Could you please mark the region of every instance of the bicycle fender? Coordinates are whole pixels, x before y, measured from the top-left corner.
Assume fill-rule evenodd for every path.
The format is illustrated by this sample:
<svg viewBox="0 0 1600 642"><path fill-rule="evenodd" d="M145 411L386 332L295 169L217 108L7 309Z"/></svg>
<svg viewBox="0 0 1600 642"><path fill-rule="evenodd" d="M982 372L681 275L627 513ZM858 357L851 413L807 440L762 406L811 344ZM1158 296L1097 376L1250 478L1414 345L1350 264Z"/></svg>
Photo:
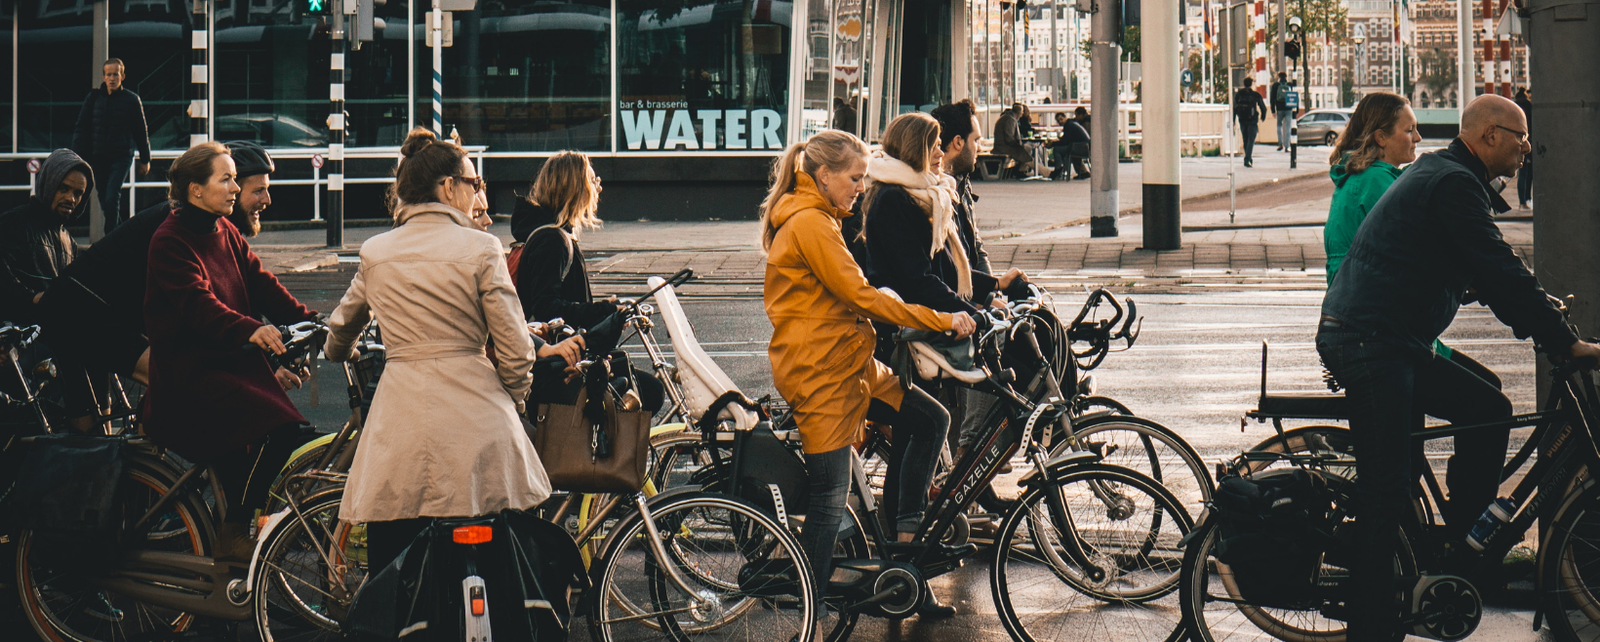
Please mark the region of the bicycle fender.
<svg viewBox="0 0 1600 642"><path fill-rule="evenodd" d="M320 436L304 444L292 452L290 456L285 462L285 470L289 464L298 460L301 456L310 451L319 448L324 447L332 443L338 433L330 433Z"/></svg>
<svg viewBox="0 0 1600 642"><path fill-rule="evenodd" d="M1062 455L1046 463L1046 468L1052 473L1060 473L1070 468L1081 465L1099 463L1102 458L1098 453L1087 451L1074 451ZM1036 469L1030 472L1018 481L1019 485L1029 487L1036 485L1042 481L1040 471Z"/></svg>
<svg viewBox="0 0 1600 642"><path fill-rule="evenodd" d="M688 431L690 426L684 423L669 423L653 426L650 430L649 437L654 438L666 434L675 432Z"/></svg>
<svg viewBox="0 0 1600 642"><path fill-rule="evenodd" d="M262 558L263 549L276 529L291 517L291 509L287 507L268 517L265 524L258 534L245 581L245 586L250 587L254 585L254 580L257 570L257 566Z"/></svg>

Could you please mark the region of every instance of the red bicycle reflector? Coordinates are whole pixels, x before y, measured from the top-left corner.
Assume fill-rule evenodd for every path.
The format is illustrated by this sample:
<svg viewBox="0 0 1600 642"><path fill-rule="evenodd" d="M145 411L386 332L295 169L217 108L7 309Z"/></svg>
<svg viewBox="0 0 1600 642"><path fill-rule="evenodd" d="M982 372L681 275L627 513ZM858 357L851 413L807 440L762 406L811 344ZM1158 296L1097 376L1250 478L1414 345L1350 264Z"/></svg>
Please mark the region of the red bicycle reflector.
<svg viewBox="0 0 1600 642"><path fill-rule="evenodd" d="M479 525L477 526L466 526L458 527L453 530L452 537L453 541L458 544L474 545L487 543L492 541L493 535L492 527Z"/></svg>
<svg viewBox="0 0 1600 642"><path fill-rule="evenodd" d="M471 600L471 611L474 616L480 616L484 615L485 609L485 603L483 599L479 598L475 598Z"/></svg>

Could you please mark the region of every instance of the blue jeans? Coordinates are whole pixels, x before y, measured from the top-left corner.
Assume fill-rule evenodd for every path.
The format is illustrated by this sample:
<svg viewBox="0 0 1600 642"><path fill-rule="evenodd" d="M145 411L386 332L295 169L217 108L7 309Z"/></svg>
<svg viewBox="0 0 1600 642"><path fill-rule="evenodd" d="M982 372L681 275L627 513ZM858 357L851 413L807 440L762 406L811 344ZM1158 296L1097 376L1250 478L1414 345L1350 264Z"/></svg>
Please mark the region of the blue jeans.
<svg viewBox="0 0 1600 642"><path fill-rule="evenodd" d="M129 218L128 213L120 209L121 190L127 179L134 160L133 154L96 159L91 164L95 177L96 187L99 191L101 209L105 220L105 232L109 233L119 224Z"/></svg>
<svg viewBox="0 0 1600 642"><path fill-rule="evenodd" d="M1275 113L1279 144L1286 152L1292 143L1291 138L1291 129L1294 118L1294 111L1286 108Z"/></svg>
<svg viewBox="0 0 1600 642"><path fill-rule="evenodd" d="M1512 414L1512 405L1496 386L1453 361L1386 342L1371 335L1329 325L1325 320L1316 338L1317 349L1325 365L1345 388L1349 404L1351 438L1357 454L1357 493L1360 510L1355 529L1357 555L1351 573L1349 640L1387 639L1396 628L1401 606L1392 601L1397 533L1407 513L1420 470L1412 467L1421 458L1421 449L1411 441L1412 432L1423 428L1423 414L1464 425L1504 419ZM1509 429L1478 431L1453 438L1455 453L1448 461L1446 479L1450 498L1442 510L1448 529L1447 537L1460 538L1495 497L1508 441Z"/></svg>
<svg viewBox="0 0 1600 642"><path fill-rule="evenodd" d="M908 389L899 411L874 398L868 412L868 420L894 426L895 439L886 476L883 511L896 517L897 531L912 532L919 526L928 502L927 493L940 448L948 430L949 416L933 398L919 388ZM800 541L811 563L819 600L825 595L833 564L833 553L846 512L846 503L851 483L851 446L822 453L806 453L805 460L810 489L808 512Z"/></svg>

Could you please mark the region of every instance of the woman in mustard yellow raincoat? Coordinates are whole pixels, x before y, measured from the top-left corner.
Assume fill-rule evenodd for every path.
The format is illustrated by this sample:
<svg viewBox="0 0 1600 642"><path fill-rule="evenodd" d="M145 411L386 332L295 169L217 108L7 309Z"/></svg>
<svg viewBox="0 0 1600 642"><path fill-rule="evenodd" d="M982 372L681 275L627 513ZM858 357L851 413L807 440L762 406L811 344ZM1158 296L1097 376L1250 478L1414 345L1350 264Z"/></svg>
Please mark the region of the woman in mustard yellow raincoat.
<svg viewBox="0 0 1600 642"><path fill-rule="evenodd" d="M789 402L797 419L810 480L810 501L802 543L810 559L821 598L830 577L835 536L844 514L850 479L849 447L861 440L867 418L894 425L896 438L911 439L901 477L896 525L902 541L909 541L925 510L932 470L949 424L949 413L919 388L904 389L888 367L874 359L875 335L870 320L928 331L953 331L963 337L975 331L975 320L966 314L947 314L904 303L871 287L850 253L840 232L840 220L853 215L850 208L863 189L868 155L867 146L851 134L828 129L789 148L775 166L771 190L762 206L763 247L767 253L763 303L774 330L769 349L776 389ZM921 611L924 615L951 615L955 611L930 598Z"/></svg>

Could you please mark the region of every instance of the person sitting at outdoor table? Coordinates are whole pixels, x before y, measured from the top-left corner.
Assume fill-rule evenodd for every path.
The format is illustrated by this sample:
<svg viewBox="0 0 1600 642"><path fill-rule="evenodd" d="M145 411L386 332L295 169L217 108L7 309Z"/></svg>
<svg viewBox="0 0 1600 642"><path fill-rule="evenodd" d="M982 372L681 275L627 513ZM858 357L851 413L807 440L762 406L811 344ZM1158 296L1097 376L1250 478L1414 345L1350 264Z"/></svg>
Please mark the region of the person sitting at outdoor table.
<svg viewBox="0 0 1600 642"><path fill-rule="evenodd" d="M1054 169L1050 176L1051 180L1058 180L1064 177L1071 181L1067 171L1069 163L1077 179L1088 179L1091 175L1084 163L1086 158L1072 154L1074 144L1081 143L1087 146L1091 141L1086 128L1076 119L1068 119L1065 113L1057 113L1055 117L1058 125L1062 128L1058 139L1051 144ZM1077 111L1086 117L1086 112L1080 106Z"/></svg>
<svg viewBox="0 0 1600 642"><path fill-rule="evenodd" d="M1013 103L1013 109L1017 115L1019 132L1021 139L1026 140L1031 138L1037 133L1033 117L1030 111L1024 103Z"/></svg>
<svg viewBox="0 0 1600 642"><path fill-rule="evenodd" d="M1034 174L1034 165L1032 156L1023 145L1019 125L1020 104L1004 110L994 125L992 154L1005 156L1015 161L1017 171L1022 177Z"/></svg>

